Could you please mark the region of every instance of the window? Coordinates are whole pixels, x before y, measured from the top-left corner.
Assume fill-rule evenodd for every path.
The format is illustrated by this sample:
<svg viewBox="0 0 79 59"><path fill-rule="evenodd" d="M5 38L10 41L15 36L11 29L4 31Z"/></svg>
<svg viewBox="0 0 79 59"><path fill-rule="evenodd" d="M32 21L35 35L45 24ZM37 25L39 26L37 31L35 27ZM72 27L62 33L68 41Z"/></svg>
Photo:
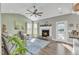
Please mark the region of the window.
<svg viewBox="0 0 79 59"><path fill-rule="evenodd" d="M28 22L30 23L27 23L27 34L31 35L32 33L32 23Z"/></svg>
<svg viewBox="0 0 79 59"><path fill-rule="evenodd" d="M37 35L37 23L33 22L35 23L33 23L29 22L31 23L27 23L27 34L32 35L32 33L35 38ZM33 27L32 28L32 26L33 26Z"/></svg>
<svg viewBox="0 0 79 59"><path fill-rule="evenodd" d="M33 26L33 34L36 38L37 34L37 23L34 23Z"/></svg>

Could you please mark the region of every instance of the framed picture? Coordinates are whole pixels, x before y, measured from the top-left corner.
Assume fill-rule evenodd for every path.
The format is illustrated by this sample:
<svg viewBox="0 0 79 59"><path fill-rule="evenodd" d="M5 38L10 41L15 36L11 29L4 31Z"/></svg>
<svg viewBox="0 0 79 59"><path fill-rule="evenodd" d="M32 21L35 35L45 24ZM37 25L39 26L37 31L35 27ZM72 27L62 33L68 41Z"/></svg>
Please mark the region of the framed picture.
<svg viewBox="0 0 79 59"><path fill-rule="evenodd" d="M17 20L15 20L14 23L14 29L17 30L24 30L24 27L22 23Z"/></svg>

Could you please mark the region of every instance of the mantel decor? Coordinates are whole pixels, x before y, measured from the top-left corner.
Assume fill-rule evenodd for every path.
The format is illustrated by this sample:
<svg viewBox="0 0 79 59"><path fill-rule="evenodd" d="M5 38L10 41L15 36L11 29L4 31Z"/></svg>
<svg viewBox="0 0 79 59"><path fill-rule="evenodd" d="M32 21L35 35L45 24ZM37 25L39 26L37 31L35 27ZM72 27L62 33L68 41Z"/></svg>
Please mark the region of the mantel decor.
<svg viewBox="0 0 79 59"><path fill-rule="evenodd" d="M53 26L50 24L42 24L44 25L40 25L40 27L49 26Z"/></svg>

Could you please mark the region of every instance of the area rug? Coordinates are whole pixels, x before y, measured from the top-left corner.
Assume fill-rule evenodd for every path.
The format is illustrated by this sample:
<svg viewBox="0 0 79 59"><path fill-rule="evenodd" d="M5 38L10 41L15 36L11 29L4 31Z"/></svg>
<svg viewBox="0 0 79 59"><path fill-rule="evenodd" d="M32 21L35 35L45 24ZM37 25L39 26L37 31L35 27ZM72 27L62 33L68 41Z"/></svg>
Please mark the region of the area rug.
<svg viewBox="0 0 79 59"><path fill-rule="evenodd" d="M30 38L32 39L27 40L27 47L30 53L34 54L35 55L39 53L40 49L41 49L48 45L50 42L45 40L34 38Z"/></svg>

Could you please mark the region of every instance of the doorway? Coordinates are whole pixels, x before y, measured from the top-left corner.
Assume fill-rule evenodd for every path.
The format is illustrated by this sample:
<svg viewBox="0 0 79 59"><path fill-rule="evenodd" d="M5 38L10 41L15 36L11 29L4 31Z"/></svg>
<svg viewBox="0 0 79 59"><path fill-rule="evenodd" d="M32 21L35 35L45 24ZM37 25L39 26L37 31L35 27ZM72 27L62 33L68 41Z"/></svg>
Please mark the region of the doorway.
<svg viewBox="0 0 79 59"><path fill-rule="evenodd" d="M68 34L67 29L67 21L58 21L60 22L56 22L56 40L59 41L67 41L67 35L68 37L67 32Z"/></svg>

